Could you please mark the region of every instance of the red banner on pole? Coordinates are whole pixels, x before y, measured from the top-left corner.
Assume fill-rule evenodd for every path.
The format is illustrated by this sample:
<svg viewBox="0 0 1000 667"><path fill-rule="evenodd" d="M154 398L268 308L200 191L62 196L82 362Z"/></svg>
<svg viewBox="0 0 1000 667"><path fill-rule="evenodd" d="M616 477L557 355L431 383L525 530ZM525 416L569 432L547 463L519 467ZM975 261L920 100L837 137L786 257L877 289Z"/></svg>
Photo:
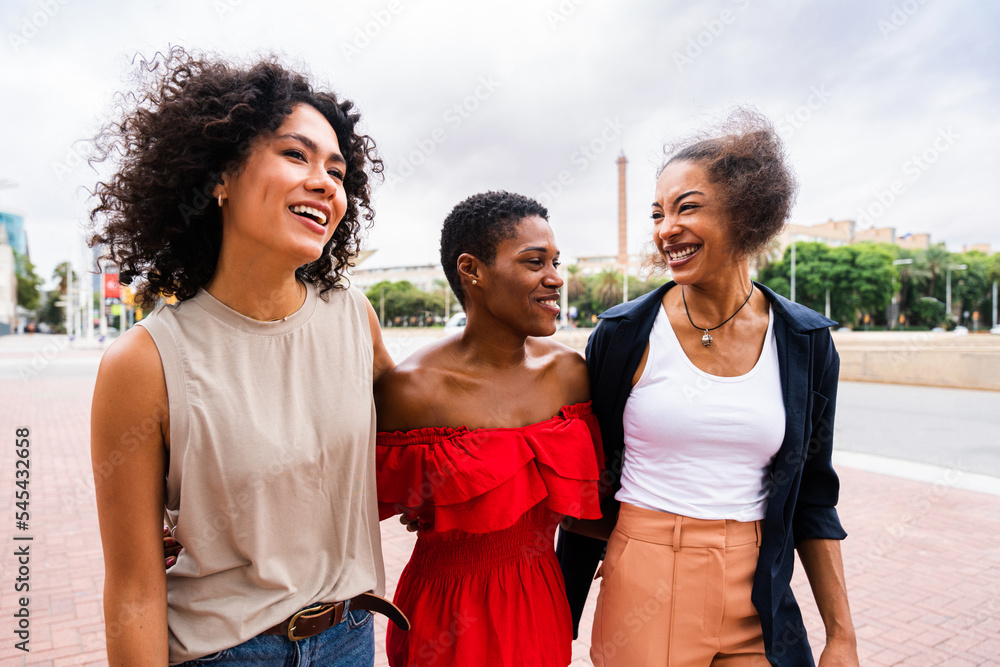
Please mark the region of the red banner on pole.
<svg viewBox="0 0 1000 667"><path fill-rule="evenodd" d="M121 293L119 279L119 274L115 273L105 273L104 278L105 298L121 298Z"/></svg>

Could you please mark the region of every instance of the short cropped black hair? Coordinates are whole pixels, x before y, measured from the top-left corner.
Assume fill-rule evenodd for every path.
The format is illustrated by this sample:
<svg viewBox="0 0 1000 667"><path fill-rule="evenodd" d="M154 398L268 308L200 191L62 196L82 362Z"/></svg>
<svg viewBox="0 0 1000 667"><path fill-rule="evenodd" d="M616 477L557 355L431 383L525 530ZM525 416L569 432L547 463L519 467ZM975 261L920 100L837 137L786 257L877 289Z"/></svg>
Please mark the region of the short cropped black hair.
<svg viewBox="0 0 1000 667"><path fill-rule="evenodd" d="M460 254L467 253L489 265L494 261L498 244L513 237L519 222L525 218L535 216L548 220L548 210L537 201L521 195L504 191L490 191L471 196L454 207L445 220L441 233L440 252L442 266L450 285L460 303L465 307L465 296L458 273L457 261Z"/></svg>

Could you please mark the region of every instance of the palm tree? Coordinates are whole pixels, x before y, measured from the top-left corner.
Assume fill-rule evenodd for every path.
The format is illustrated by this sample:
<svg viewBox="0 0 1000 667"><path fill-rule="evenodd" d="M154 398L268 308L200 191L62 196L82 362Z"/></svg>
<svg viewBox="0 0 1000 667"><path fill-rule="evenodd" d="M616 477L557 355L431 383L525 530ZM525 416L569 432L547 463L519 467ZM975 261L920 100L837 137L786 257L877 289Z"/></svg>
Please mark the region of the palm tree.
<svg viewBox="0 0 1000 667"><path fill-rule="evenodd" d="M607 308L619 303L622 293L622 288L618 273L613 269L606 269L596 276L596 284L594 290L594 295L603 307Z"/></svg>
<svg viewBox="0 0 1000 667"><path fill-rule="evenodd" d="M936 280L938 276L944 274L952 261L951 252L950 254L942 243L925 250L923 263L926 269L930 274L928 296L934 297Z"/></svg>
<svg viewBox="0 0 1000 667"><path fill-rule="evenodd" d="M77 277L72 265L69 261L64 261L56 266L53 273L52 278L59 281L59 292L66 297L70 282L75 282Z"/></svg>
<svg viewBox="0 0 1000 667"><path fill-rule="evenodd" d="M585 290L585 286L580 275L580 266L576 264L566 266L566 289L569 300L577 299Z"/></svg>
<svg viewBox="0 0 1000 667"><path fill-rule="evenodd" d="M754 257L754 267L758 277L764 269L782 258L781 238L776 236L770 240L766 246Z"/></svg>
<svg viewBox="0 0 1000 667"><path fill-rule="evenodd" d="M903 313L906 308L907 283L921 284L932 278L932 274L927 265L926 258L920 253L903 249L898 251L899 259L911 259L913 263L896 265L900 280L899 303L899 312Z"/></svg>

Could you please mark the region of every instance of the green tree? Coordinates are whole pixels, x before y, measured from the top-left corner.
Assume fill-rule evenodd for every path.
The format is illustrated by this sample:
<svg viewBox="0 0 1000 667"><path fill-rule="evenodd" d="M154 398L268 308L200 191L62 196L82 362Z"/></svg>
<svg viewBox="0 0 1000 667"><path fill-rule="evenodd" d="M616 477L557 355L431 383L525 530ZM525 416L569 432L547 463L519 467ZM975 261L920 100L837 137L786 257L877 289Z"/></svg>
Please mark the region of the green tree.
<svg viewBox="0 0 1000 667"><path fill-rule="evenodd" d="M63 307L57 304L63 298L58 290L50 290L47 295L44 303L37 312L37 322L49 324L55 333L65 333L64 326L64 312Z"/></svg>
<svg viewBox="0 0 1000 667"><path fill-rule="evenodd" d="M585 291L585 285L580 274L580 266L577 264L572 264L566 267L566 277L565 288L567 292L568 299L571 301L578 299Z"/></svg>
<svg viewBox="0 0 1000 667"><path fill-rule="evenodd" d="M623 289L622 278L617 271L610 269L605 269L595 276L591 288L592 303L594 311L602 311L621 302Z"/></svg>
<svg viewBox="0 0 1000 667"><path fill-rule="evenodd" d="M914 305L919 297L918 293L930 279L931 273L927 266L926 260L923 252L905 249L897 247L897 260L913 260L908 264L895 264L900 285L899 292L899 314L904 314L909 322L912 318Z"/></svg>
<svg viewBox="0 0 1000 667"><path fill-rule="evenodd" d="M69 299L69 286L77 280L77 276L70 262L65 261L57 265L52 274L52 278L57 281L57 287L48 293L47 299L39 314L39 321L47 323L57 332L65 333L65 311L63 306L57 304Z"/></svg>
<svg viewBox="0 0 1000 667"><path fill-rule="evenodd" d="M435 317L443 317L445 309L444 304L445 298L443 292L428 293L417 288L408 281L389 282L383 281L371 287L366 294L378 313L384 305L385 325L423 325Z"/></svg>
<svg viewBox="0 0 1000 667"><path fill-rule="evenodd" d="M896 256L895 247L889 244L860 243L834 249L850 258L851 273L850 280L855 284L856 306L858 314L870 314L873 321L884 323L885 319L884 314L893 297L898 291L898 273L892 263ZM846 290L848 285L841 283Z"/></svg>
<svg viewBox="0 0 1000 667"><path fill-rule="evenodd" d="M75 283L77 279L77 275L70 262L64 261L57 265L53 272L52 278L58 281L58 291L63 295L67 295L70 283Z"/></svg>
<svg viewBox="0 0 1000 667"><path fill-rule="evenodd" d="M831 254L834 249L825 244L813 242L801 242L796 244L796 301L820 312L824 312L827 288L833 291L832 276L835 270L835 262ZM772 262L761 270L758 280L782 296L790 299L791 271L791 249L789 246L780 261Z"/></svg>
<svg viewBox="0 0 1000 667"><path fill-rule="evenodd" d="M988 279L991 283L996 282L1000 282L1000 251L990 256L989 261L989 266L987 275Z"/></svg>
<svg viewBox="0 0 1000 667"><path fill-rule="evenodd" d="M935 290L938 278L944 278L947 268L950 264L954 263L952 255L943 244L938 244L928 249L924 254L924 263L926 268L930 273L929 284L927 296L938 298Z"/></svg>
<svg viewBox="0 0 1000 667"><path fill-rule="evenodd" d="M629 300L634 300L660 287L668 281L667 277L659 276L654 276L642 281L630 277L628 286Z"/></svg>
<svg viewBox="0 0 1000 667"><path fill-rule="evenodd" d="M864 313L870 314L875 321L884 321L883 313L897 290L897 274L892 264L895 254L894 247L883 244L864 243L839 247L831 247L822 243L803 242L796 244L796 301L819 312L824 312L828 289L830 294L831 317L844 325L856 325ZM761 271L760 281L783 296L790 297L791 252L789 248L780 262L774 262Z"/></svg>
<svg viewBox="0 0 1000 667"><path fill-rule="evenodd" d="M990 279L991 261L990 257L980 251L970 251L954 257L956 263L966 265L967 269L952 273L953 303L958 304L960 308L959 322L964 322L964 313L968 311L970 319L973 313L978 312L981 323L987 320L985 313L991 299L992 283ZM964 324L972 327L971 319Z"/></svg>
<svg viewBox="0 0 1000 667"><path fill-rule="evenodd" d="M41 296L39 288L43 281L35 272L35 267L27 256L15 250L15 270L17 282L17 301L18 305L30 311L34 311L38 308Z"/></svg>

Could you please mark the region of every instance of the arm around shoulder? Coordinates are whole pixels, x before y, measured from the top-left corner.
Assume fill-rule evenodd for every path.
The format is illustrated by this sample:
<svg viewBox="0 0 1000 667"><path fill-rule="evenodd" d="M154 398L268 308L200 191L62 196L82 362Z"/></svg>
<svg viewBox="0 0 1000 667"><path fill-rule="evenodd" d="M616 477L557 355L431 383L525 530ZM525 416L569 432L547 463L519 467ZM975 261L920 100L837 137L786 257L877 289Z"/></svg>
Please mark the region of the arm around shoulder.
<svg viewBox="0 0 1000 667"><path fill-rule="evenodd" d="M104 605L109 665L167 665L166 580L163 563L162 525L167 462L166 443L169 418L166 387L158 351L149 334L139 326L127 332L106 351L100 365L92 402L91 448L98 512L105 564Z"/></svg>

